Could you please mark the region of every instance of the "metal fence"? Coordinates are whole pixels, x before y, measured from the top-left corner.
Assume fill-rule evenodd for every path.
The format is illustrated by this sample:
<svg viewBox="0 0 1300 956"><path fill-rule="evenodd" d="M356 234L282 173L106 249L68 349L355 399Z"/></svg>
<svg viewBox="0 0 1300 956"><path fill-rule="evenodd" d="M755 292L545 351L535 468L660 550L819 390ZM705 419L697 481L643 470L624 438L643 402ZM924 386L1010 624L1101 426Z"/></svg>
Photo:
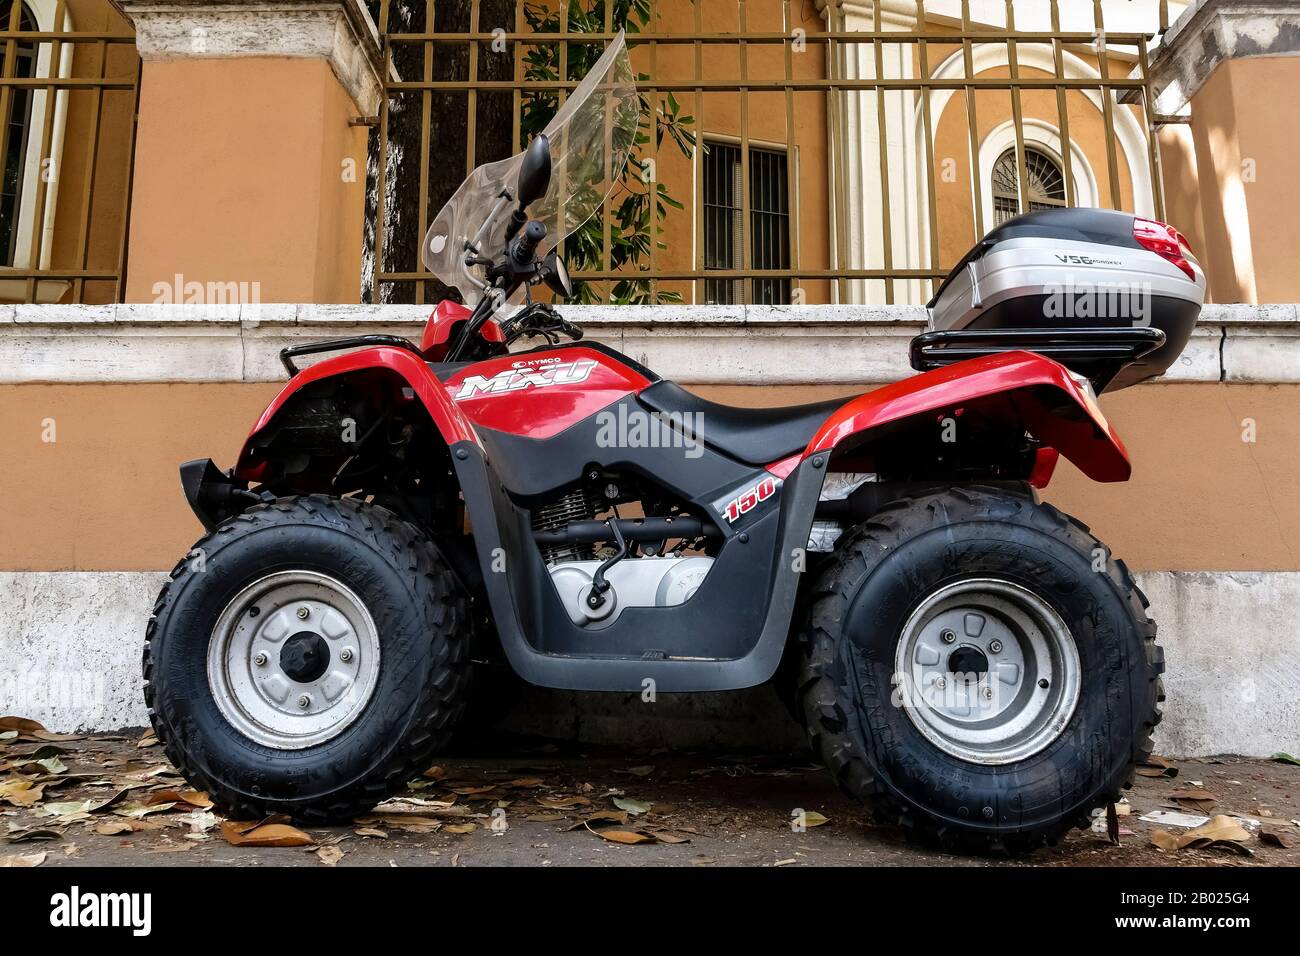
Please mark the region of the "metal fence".
<svg viewBox="0 0 1300 956"><path fill-rule="evenodd" d="M107 4L57 2L39 5L14 0L0 4L0 155L4 159L0 198L0 302L115 302L122 294L140 63L130 25Z"/></svg>
<svg viewBox="0 0 1300 956"><path fill-rule="evenodd" d="M543 4L477 0L419 3L379 0L371 5L379 24L388 79L372 145L369 285L374 300L428 302L445 292L419 265L419 238L457 183L476 165L514 153L579 80L593 53L625 28L647 108L638 160L599 215L598 241L569 254L588 301L914 301L925 298L970 244L1011 211L1090 200L1119 207L1147 188L1152 215L1163 216L1156 123L1147 75L1148 47L1168 23L1167 3L1151 4L1152 22L1141 32L1108 32L1101 0L1092 1L1089 23L1076 22L1087 0L1068 3L1073 29L1062 29L1062 2L1045 0L1034 10L1045 29L1023 29L1016 23L1017 3L1005 0L997 24L973 20L970 0L916 0L915 26L901 30L876 4L874 22L849 22L840 3L828 3L826 20L810 0L620 0L551 0ZM1008 113L1014 136L1001 157L1001 190L985 177L979 159L988 115ZM1026 136L1026 103L1031 100L1038 124L1053 127L1060 142L1052 196L1035 194L1046 150ZM1096 155L1096 196L1076 195L1076 127L1085 125ZM961 128L955 175L935 140L940 119ZM901 166L895 140L903 122L916 129L909 174ZM1141 170L1116 134L1119 121L1140 131ZM980 69L989 49L997 50L998 69ZM1085 76L1066 66L1082 59L1093 67ZM771 188L774 169L787 178L783 189ZM955 177L965 208L953 203ZM731 173L715 167L732 156ZM724 213L735 228L718 227Z"/></svg>

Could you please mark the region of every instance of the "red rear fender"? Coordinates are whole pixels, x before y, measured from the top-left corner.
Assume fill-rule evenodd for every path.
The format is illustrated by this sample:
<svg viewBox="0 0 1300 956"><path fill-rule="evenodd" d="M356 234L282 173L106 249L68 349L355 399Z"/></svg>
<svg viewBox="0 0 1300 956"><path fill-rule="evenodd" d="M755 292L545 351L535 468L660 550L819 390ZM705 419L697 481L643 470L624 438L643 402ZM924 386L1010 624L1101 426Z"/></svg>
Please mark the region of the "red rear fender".
<svg viewBox="0 0 1300 956"><path fill-rule="evenodd" d="M967 361L924 373L860 396L834 412L812 439L803 457L825 452L846 451L868 439L873 430L908 419L917 419L918 425L929 425L934 413L977 408L1010 428L1026 430L1044 445L1056 450L1094 480L1105 482L1128 480L1131 468L1126 449L1092 397L1060 364L1034 353L1016 351Z"/></svg>

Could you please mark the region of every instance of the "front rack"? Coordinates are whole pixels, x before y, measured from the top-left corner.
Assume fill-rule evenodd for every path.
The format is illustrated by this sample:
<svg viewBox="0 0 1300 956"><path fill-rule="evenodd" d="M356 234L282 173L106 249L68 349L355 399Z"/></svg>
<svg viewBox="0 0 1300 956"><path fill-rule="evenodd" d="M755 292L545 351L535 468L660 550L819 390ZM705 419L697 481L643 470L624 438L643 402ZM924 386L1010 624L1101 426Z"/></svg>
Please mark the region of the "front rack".
<svg viewBox="0 0 1300 956"><path fill-rule="evenodd" d="M368 334L287 347L281 350L279 358L291 377L299 373L299 369L291 360L295 357L360 347L386 346L400 348L424 358L422 350L408 339L398 336L379 334Z"/></svg>

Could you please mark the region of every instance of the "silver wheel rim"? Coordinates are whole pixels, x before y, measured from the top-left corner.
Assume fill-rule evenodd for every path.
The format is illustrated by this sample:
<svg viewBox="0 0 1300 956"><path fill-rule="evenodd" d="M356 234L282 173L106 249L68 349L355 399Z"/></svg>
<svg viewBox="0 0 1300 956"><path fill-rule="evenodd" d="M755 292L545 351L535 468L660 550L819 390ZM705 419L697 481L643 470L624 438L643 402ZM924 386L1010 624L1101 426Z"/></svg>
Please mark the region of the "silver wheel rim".
<svg viewBox="0 0 1300 956"><path fill-rule="evenodd" d="M380 647L377 629L367 609L355 593L334 578L311 571L284 571L267 575L242 590L221 613L208 646L207 673L212 695L223 717L245 737L275 749L302 749L332 740L357 718L373 695L379 671Z"/></svg>
<svg viewBox="0 0 1300 956"><path fill-rule="evenodd" d="M1037 754L1058 738L1073 715L1080 695L1081 669L1076 643L1060 615L1042 598L1023 587L997 579L981 578L959 581L936 590L909 616L897 646L895 672L906 714L922 734L940 750L969 762L994 765L1012 763Z"/></svg>

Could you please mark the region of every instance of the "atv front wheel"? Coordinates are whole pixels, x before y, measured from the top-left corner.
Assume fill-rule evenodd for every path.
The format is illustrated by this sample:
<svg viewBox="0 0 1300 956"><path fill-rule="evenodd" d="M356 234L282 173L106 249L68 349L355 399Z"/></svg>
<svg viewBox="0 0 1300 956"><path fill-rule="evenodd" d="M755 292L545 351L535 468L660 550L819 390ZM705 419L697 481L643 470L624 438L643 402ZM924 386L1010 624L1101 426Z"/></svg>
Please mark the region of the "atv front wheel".
<svg viewBox="0 0 1300 956"><path fill-rule="evenodd" d="M309 496L260 505L228 521L199 542L162 589L148 627L144 657L145 697L153 727L169 758L195 787L206 791L223 811L249 819L280 811L312 823L347 820L384 799L425 768L431 755L446 742L463 708L468 672L469 631L464 596L436 545L417 529L383 508L349 499Z"/></svg>
<svg viewBox="0 0 1300 956"><path fill-rule="evenodd" d="M915 838L948 847L1017 851L1056 841L1069 828L1088 824L1090 811L1117 799L1151 749L1151 733L1158 720L1163 656L1143 597L1128 572L1079 522L1029 496L992 488L957 488L893 503L843 538L814 589L803 645L800 698L812 744L843 788Z"/></svg>

